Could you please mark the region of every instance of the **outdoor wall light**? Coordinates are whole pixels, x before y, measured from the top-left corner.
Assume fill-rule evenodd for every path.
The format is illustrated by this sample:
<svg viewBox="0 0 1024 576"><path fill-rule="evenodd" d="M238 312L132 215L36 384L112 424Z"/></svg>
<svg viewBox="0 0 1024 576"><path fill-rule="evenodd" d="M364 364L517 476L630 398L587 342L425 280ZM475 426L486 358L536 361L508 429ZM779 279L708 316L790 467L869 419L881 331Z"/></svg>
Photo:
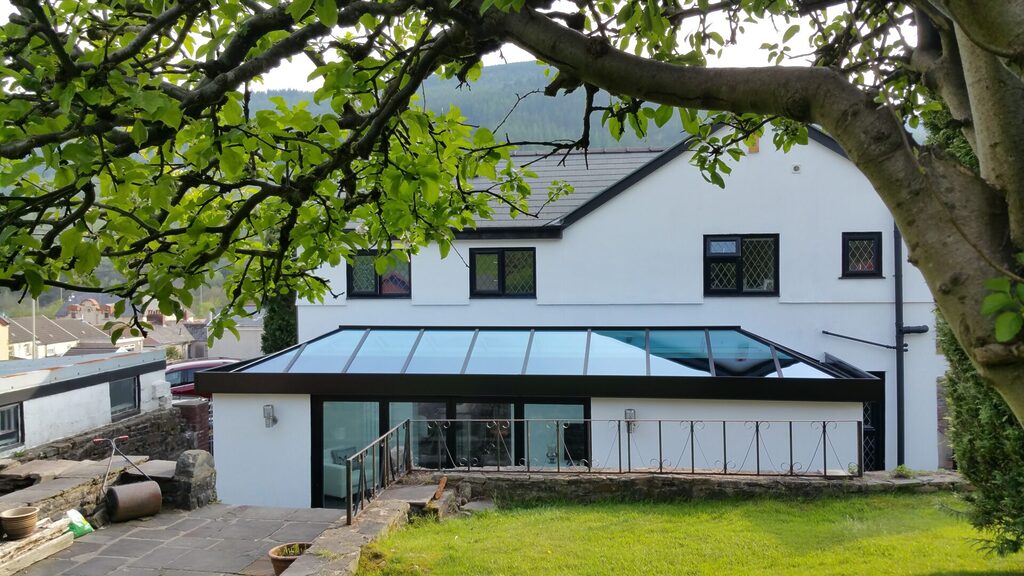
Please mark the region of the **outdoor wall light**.
<svg viewBox="0 0 1024 576"><path fill-rule="evenodd" d="M269 428L273 427L278 421L275 415L274 411L274 407L271 403L263 406L263 416L265 420L265 426Z"/></svg>
<svg viewBox="0 0 1024 576"><path fill-rule="evenodd" d="M635 432L638 424L636 421L636 410L631 408L627 408L624 412L624 417L627 423L627 431L631 433Z"/></svg>

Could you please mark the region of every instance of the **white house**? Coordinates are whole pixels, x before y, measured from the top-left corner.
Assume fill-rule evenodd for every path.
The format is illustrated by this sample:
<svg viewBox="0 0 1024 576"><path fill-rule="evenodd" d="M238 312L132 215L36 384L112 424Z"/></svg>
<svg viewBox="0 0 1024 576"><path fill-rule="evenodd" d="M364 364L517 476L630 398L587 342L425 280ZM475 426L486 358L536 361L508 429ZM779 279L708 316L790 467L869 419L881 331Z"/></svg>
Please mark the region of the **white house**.
<svg viewBox="0 0 1024 576"><path fill-rule="evenodd" d="M903 246L886 207L833 140L812 130L812 141L785 154L765 146L736 164L724 190L703 181L683 143L667 150L618 150L542 160L530 166L538 175L531 207L544 206L546 183L559 178L574 184L574 194L541 208L539 218L495 218L459 235L451 254L442 260L436 245L421 250L409 263L378 276L370 254L323 274L347 294L324 303L299 303L299 341L328 335L264 360L199 377L199 388L217 395L218 493L226 502L281 505L338 504L343 459L404 417L422 421L412 449L422 465L442 456L449 464L687 468L740 473L796 467L798 472L892 468L899 462L920 470L939 467L939 445L936 382L946 367L934 344L934 302L920 274L902 258ZM274 470L265 469L259 454L275 453ZM274 410L276 425L263 420L265 405ZM501 432L483 430L489 421L509 428ZM443 421L447 429L431 431L429 421ZM537 431L556 422L561 432Z"/></svg>
<svg viewBox="0 0 1024 576"><path fill-rule="evenodd" d="M25 360L11 360L0 364L0 457L88 431L122 419L170 405L169 385L164 379L165 358L161 351L125 352Z"/></svg>

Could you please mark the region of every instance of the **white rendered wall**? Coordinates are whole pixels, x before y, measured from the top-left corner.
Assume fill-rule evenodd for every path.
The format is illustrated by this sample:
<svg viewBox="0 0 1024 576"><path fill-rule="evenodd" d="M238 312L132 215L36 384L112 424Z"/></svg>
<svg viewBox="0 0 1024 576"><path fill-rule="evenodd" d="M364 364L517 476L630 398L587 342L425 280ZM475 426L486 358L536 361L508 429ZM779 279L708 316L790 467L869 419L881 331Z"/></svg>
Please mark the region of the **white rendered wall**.
<svg viewBox="0 0 1024 576"><path fill-rule="evenodd" d="M232 358L240 360L245 360L262 356L262 328L244 328L238 328L239 335L238 339L227 330L221 339L215 341L208 349L207 356L211 358Z"/></svg>
<svg viewBox="0 0 1024 576"><path fill-rule="evenodd" d="M859 403L756 401L629 399L594 398L591 404L594 466L598 468L618 468L620 461L624 470L630 462L632 469L658 469L660 425L660 459L664 469L723 471L723 457L728 461L728 471L754 473L759 469L763 472L787 472L792 460L795 471L820 474L826 465L830 474L846 474L851 464L857 464L857 422L861 421L862 409ZM630 435L621 421L626 409L635 409L638 422ZM792 457L790 453L790 421L792 421ZM695 421L692 430L696 442L690 441L691 421ZM824 439L822 433L822 421L828 421ZM828 447L827 453L822 450L823 439ZM723 453L723 424L725 429Z"/></svg>
<svg viewBox="0 0 1024 576"><path fill-rule="evenodd" d="M298 303L299 340L312 338L345 324L362 325L670 326L737 325L819 359L829 352L864 370L886 372L886 467L896 465L895 352L821 334L825 330L885 344L894 344L893 220L865 178L850 162L814 141L783 155L766 142L760 150L736 163L724 190L706 183L683 154L564 230L561 240L458 241L449 258L441 259L436 245L422 249L412 260L412 299L352 299L326 297L325 304ZM935 380L945 372L945 360L935 349L933 299L918 270L904 262L904 323L930 326L928 335L907 335L906 374L906 463L913 468L930 469L938 465ZM780 294L776 297L705 297L703 293L703 235L751 233L780 234ZM467 258L471 247L535 246L537 263L537 299L470 299L468 269L456 252ZM884 278L840 279L842 232L882 232ZM344 266L322 271L338 292L344 291L346 272Z"/></svg>
<svg viewBox="0 0 1024 576"><path fill-rule="evenodd" d="M306 508L310 506L311 472L311 440L310 399L309 395L257 395L215 394L214 428L216 433L217 494L220 500L228 504L291 507ZM272 404L279 422L267 429L263 417L263 405Z"/></svg>

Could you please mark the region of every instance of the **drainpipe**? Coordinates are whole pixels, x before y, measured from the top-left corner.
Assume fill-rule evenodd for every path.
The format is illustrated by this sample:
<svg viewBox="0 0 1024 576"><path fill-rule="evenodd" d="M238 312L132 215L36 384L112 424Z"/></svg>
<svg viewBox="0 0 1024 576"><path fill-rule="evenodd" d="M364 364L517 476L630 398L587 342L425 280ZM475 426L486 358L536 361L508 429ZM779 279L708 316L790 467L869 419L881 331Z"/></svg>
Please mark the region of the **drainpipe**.
<svg viewBox="0 0 1024 576"><path fill-rule="evenodd" d="M904 365L905 343L905 333L903 327L903 287L902 266L903 262L902 249L902 235L894 221L893 234L895 310L896 396L897 424L896 428L897 438L897 465L905 464L905 438L904 421L905 403L904 384L905 378Z"/></svg>

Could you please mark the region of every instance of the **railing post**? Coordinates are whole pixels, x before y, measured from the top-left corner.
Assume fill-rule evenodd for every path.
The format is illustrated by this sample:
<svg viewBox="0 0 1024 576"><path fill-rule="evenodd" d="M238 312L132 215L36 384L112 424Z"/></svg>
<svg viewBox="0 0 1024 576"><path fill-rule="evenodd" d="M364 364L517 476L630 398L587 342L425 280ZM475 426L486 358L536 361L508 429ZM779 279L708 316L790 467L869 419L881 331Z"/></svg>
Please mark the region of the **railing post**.
<svg viewBox="0 0 1024 576"><path fill-rule="evenodd" d="M723 449L723 474L728 474L727 446L726 421L722 420L722 425Z"/></svg>
<svg viewBox="0 0 1024 576"><path fill-rule="evenodd" d="M857 477L863 477L864 471L863 437L863 421L857 421L857 459L858 470Z"/></svg>
<svg viewBox="0 0 1024 576"><path fill-rule="evenodd" d="M346 494L347 522L348 526L352 524L353 516L353 488L352 484L353 466L352 458L346 459L346 481L347 479Z"/></svg>
<svg viewBox="0 0 1024 576"><path fill-rule="evenodd" d="M793 447L793 422L789 421L788 425L789 431L789 475L794 475Z"/></svg>
<svg viewBox="0 0 1024 576"><path fill-rule="evenodd" d="M529 473L531 469L531 461L530 448L531 442L530 433L530 429L529 427L530 423L529 419L524 421L525 427L525 451L526 469Z"/></svg>
<svg viewBox="0 0 1024 576"><path fill-rule="evenodd" d="M756 475L760 475L760 447L759 426L760 422L755 420L755 443L756 465Z"/></svg>
<svg viewBox="0 0 1024 576"><path fill-rule="evenodd" d="M627 472L631 472L631 450L632 444L631 440L632 432L632 421L626 420L627 446L626 448L627 452Z"/></svg>
<svg viewBox="0 0 1024 576"><path fill-rule="evenodd" d="M585 422L587 434L587 443L588 451L586 455L588 464L588 472L593 472L593 463L594 450L592 438L592 421L588 420Z"/></svg>
<svg viewBox="0 0 1024 576"><path fill-rule="evenodd" d="M496 420L495 423L495 431L497 451L496 469L499 473L500 471L502 456L502 446L504 442L502 436L500 426Z"/></svg>
<svg viewBox="0 0 1024 576"><path fill-rule="evenodd" d="M437 434L437 449L438 471L443 470L442 453L442 435L447 436L447 427L443 433L440 425L440 421L435 421L435 423Z"/></svg>
<svg viewBox="0 0 1024 576"><path fill-rule="evenodd" d="M407 419L404 424L405 434L406 432L405 441L405 452L403 460L405 461L406 469L406 473L411 472L413 467L413 459L411 447L411 433L412 429L411 420Z"/></svg>
<svg viewBox="0 0 1024 576"><path fill-rule="evenodd" d="M828 474L827 465L827 422L822 420L822 441L823 463L823 476L827 478Z"/></svg>
<svg viewBox="0 0 1024 576"><path fill-rule="evenodd" d="M556 419L555 423L556 447L556 472L560 472L560 464L562 448L561 439L561 429L560 420Z"/></svg>
<svg viewBox="0 0 1024 576"><path fill-rule="evenodd" d="M622 420L616 420L617 424L617 436L618 458L618 465L619 473L622 473L622 453L621 430Z"/></svg>
<svg viewBox="0 0 1024 576"><path fill-rule="evenodd" d="M662 420L659 419L658 422L658 463L659 473L664 473L663 466L663 455Z"/></svg>
<svg viewBox="0 0 1024 576"><path fill-rule="evenodd" d="M690 435L691 457L691 474L695 473L695 444L696 440L694 435L695 431L695 423L691 419L690 424Z"/></svg>
<svg viewBox="0 0 1024 576"><path fill-rule="evenodd" d="M373 472L373 477L371 482L370 491L371 497L375 496L377 487L378 477L380 474L377 458L377 453L380 447L378 442L372 447L371 454L371 469Z"/></svg>

